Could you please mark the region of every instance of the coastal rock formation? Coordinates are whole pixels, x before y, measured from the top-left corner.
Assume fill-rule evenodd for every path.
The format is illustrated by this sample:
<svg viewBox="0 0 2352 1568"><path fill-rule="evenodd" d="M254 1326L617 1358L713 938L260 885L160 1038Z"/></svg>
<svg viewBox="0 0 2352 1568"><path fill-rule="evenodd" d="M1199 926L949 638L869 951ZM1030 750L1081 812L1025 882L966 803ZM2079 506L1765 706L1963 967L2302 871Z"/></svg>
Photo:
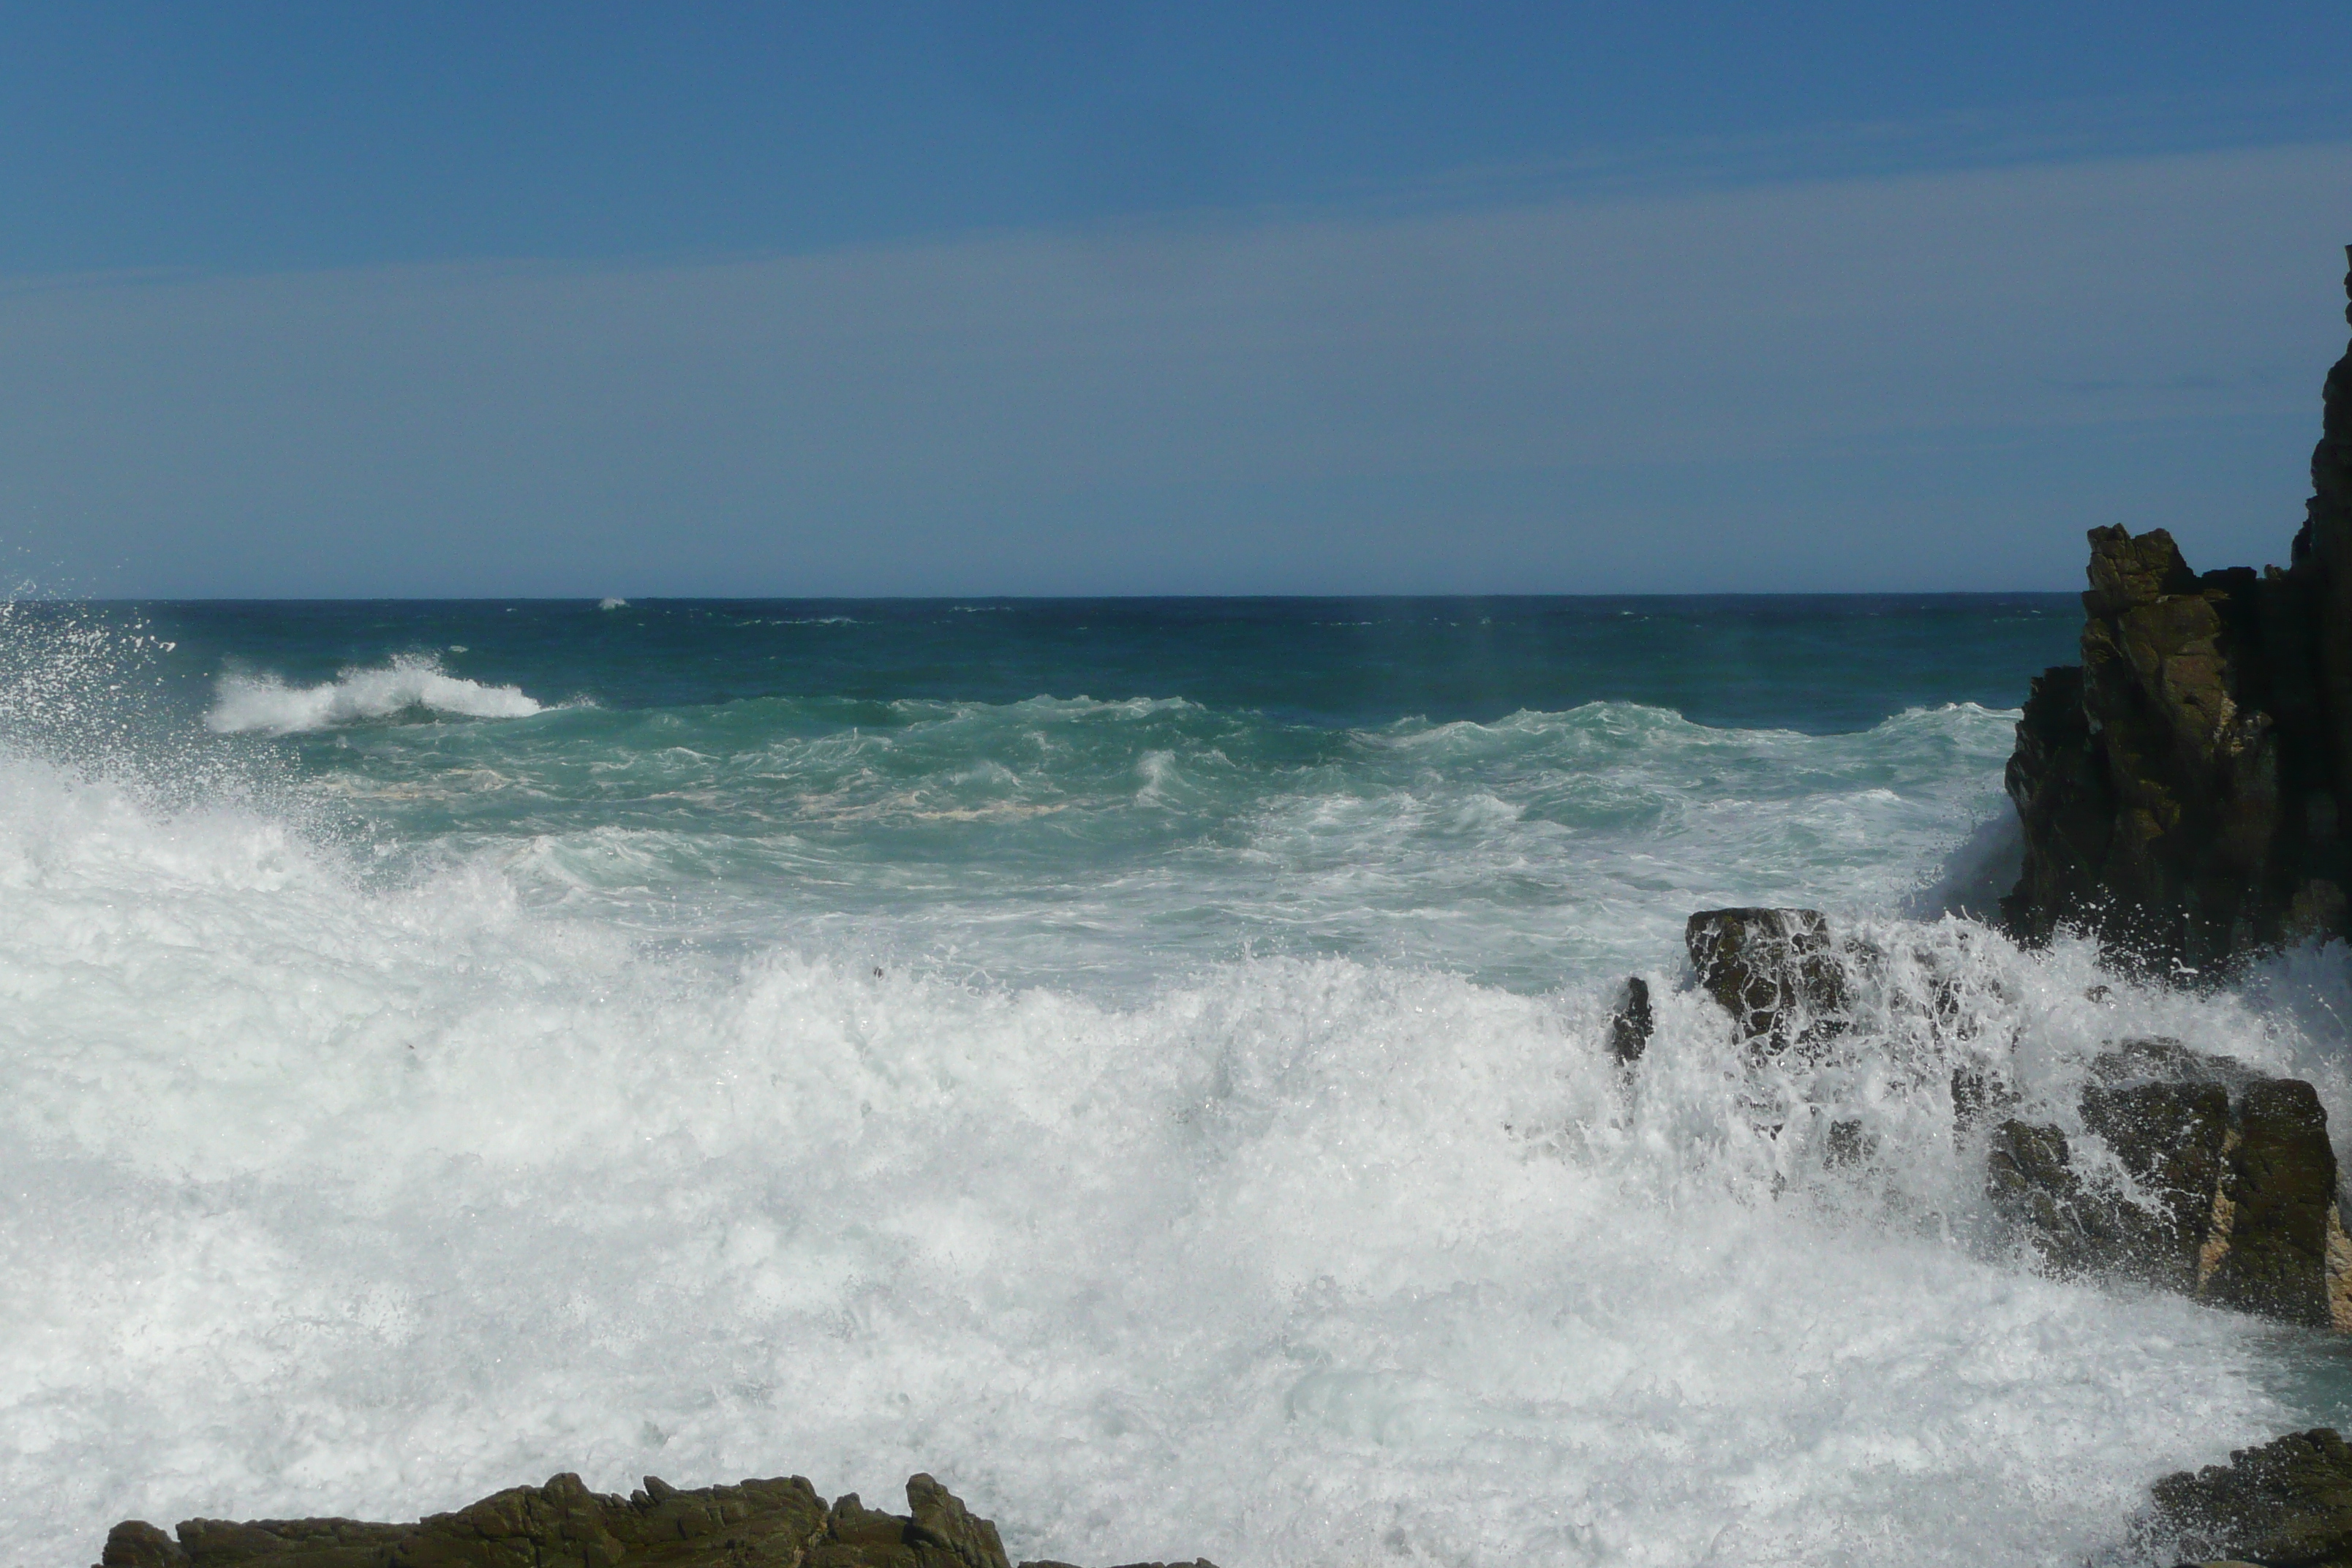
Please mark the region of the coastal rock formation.
<svg viewBox="0 0 2352 1568"><path fill-rule="evenodd" d="M575 1475L562 1474L539 1488L510 1488L459 1510L402 1525L333 1519L235 1523L198 1519L179 1524L175 1538L143 1521L120 1523L108 1537L100 1568L232 1568L247 1563L278 1568L1011 1568L993 1522L977 1517L930 1476L917 1474L907 1482L908 1515L867 1510L853 1493L827 1505L804 1478L754 1480L684 1491L650 1476L628 1499L591 1492ZM1065 1568L1058 1564L1024 1564L1022 1568Z"/></svg>
<svg viewBox="0 0 2352 1568"><path fill-rule="evenodd" d="M2206 1563L2252 1563L2309 1568L2352 1568L2352 1450L2336 1430L2321 1428L2281 1437L2266 1446L2232 1452L2230 1465L2177 1473L2154 1483L2155 1515L2142 1533L2147 1546L2162 1546Z"/></svg>
<svg viewBox="0 0 2352 1568"><path fill-rule="evenodd" d="M1987 1195L2054 1272L2121 1275L2223 1306L2314 1327L2352 1330L2352 1254L2338 1211L2336 1167L2317 1094L2306 1081L2264 1076L2233 1061L2189 1050L2175 1040L2126 1040L2099 1058L2077 1105L2084 1128L2103 1142L2116 1167L2095 1180L2078 1168L2063 1129L2011 1119L1999 1123L1988 1140Z"/></svg>
<svg viewBox="0 0 2352 1568"><path fill-rule="evenodd" d="M2089 931L2117 958L2154 972L2209 974L2255 949L2315 937L2352 935L2352 858L2340 813L2352 794L2352 350L2326 380L2322 437L2313 458L2313 495L2287 570L2191 572L2166 531L2093 530L2082 666L2053 668L2032 682L2005 780L2023 827L2023 875L2001 909L2014 934L2038 943L2063 927Z"/></svg>
<svg viewBox="0 0 2352 1568"><path fill-rule="evenodd" d="M1843 1030L1847 999L1847 976L1821 912L1805 910L1744 908L1701 911L1687 918L1685 942L1700 986L1730 1014L1751 1055L1776 1055L1792 1044L1813 1044Z"/></svg>
<svg viewBox="0 0 2352 1568"><path fill-rule="evenodd" d="M1610 1019L1609 1047L1620 1066L1630 1067L1641 1059L1654 1031L1654 1016L1648 982L1639 975L1627 978Z"/></svg>
<svg viewBox="0 0 2352 1568"><path fill-rule="evenodd" d="M2065 1127L2018 1118L2019 1096L1995 1057L1967 1055L1950 1077L1953 1135L1960 1147L1982 1146L1987 1197L2047 1268L2061 1275L2117 1277L2287 1322L2352 1332L2352 1239L2347 1239L2326 1112L2310 1082L2271 1076L2166 1037L2119 1041L2095 1058L2074 1107L2086 1145L2077 1149ZM1886 955L1866 942L1836 942L1816 910L1735 908L1691 915L1685 938L1699 986L1728 1013L1748 1061L1759 1066L1792 1047L1822 1048L1851 1027L1850 1009ZM1646 1044L1647 990L1628 986L1611 1019L1611 1050L1629 1066ZM1929 1027L1962 1046L1972 1035L1949 977L1935 978L1930 963ZM1832 1167L1866 1164L1870 1142L1860 1121L1831 1121L1822 1156Z"/></svg>

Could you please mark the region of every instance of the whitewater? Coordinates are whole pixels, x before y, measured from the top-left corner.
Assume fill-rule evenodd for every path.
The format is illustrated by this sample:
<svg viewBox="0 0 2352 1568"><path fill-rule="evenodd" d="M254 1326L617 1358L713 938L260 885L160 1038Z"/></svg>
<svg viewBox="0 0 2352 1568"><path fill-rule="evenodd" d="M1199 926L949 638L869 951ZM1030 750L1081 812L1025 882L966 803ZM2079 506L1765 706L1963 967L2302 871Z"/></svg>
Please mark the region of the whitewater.
<svg viewBox="0 0 2352 1568"><path fill-rule="evenodd" d="M2352 1123L2342 950L2285 953L2229 989L2184 993L2112 974L2079 942L2026 953L1976 918L2001 878L2010 691L2072 637L2064 600L1774 605L1444 602L1403 605L687 606L615 600L573 606L12 606L0 620L0 1563L88 1563L119 1518L411 1517L570 1469L601 1490L792 1473L884 1503L923 1468L1001 1524L1013 1556L1105 1563L1204 1554L1224 1564L2111 1563L2151 1479L2297 1426L2352 1419L2352 1364L2332 1341L2153 1294L2042 1279L1999 1235L1948 1113L1952 1068L1998 1058L2055 1121L2104 1041L2160 1033L2315 1082L2340 1137ZM1750 1069L1685 972L1680 926L1695 908L1805 903L1885 955L1839 1052ZM1656 1037L1631 1075L1602 1047L1618 984L1638 973L1659 996ZM1830 1122L1861 1122L1868 1157L1832 1158Z"/></svg>

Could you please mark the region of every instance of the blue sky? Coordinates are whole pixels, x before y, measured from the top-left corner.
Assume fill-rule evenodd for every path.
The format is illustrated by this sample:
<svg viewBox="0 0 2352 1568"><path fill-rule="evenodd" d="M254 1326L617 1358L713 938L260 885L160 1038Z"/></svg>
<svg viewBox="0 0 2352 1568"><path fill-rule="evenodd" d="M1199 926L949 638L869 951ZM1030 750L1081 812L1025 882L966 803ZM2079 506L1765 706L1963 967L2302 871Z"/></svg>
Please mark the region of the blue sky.
<svg viewBox="0 0 2352 1568"><path fill-rule="evenodd" d="M260 5L0 5L0 546L16 574L70 592L184 595L1838 590L2074 587L2089 525L2172 526L2198 565L2279 558L2299 516L2320 376L2345 343L2340 280L2352 215L2352 6L1727 6Z"/></svg>

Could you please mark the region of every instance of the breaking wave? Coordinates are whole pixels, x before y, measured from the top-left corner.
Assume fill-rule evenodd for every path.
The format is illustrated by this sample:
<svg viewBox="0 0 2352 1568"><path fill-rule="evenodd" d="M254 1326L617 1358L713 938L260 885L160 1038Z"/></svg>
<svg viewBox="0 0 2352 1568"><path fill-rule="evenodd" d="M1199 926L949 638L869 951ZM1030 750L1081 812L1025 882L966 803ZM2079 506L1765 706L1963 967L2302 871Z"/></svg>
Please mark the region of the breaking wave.
<svg viewBox="0 0 2352 1568"><path fill-rule="evenodd" d="M1694 883L1626 858L1622 897L1516 902L1531 936L1602 955L1554 984L1515 988L1376 953L1169 962L1141 985L993 978L957 947L1002 914L939 858L886 859L901 901L835 919L851 855L883 860L872 823L793 817L779 847L841 833L842 856L727 869L753 785L704 773L737 709L630 717L654 738L628 752L604 710L552 741L538 726L370 732L544 793L627 777L632 801L739 788L709 819L663 818L747 891L720 918L679 878L667 924L596 889L540 900L534 859L606 828L446 831L402 877L272 803L161 791L0 736L0 1563L86 1562L116 1518L411 1516L569 1468L600 1489L793 1471L872 1497L928 1468L1005 1526L1014 1557L1123 1562L1201 1552L1234 1565L2079 1562L2115 1541L2153 1476L2336 1413L2305 1339L2178 1299L2039 1278L1989 1224L1979 1150L1952 1135L1951 1069L2002 1059L2031 1113L2065 1123L2087 1061L2109 1038L2163 1033L2311 1079L2346 1126L2343 954L2289 954L2235 992L2183 994L2107 974L2079 943L2030 954L1977 922L1840 898L1859 837L1949 847L1948 812L1889 804L1942 755L1974 799L1992 715L1910 712L1860 738L1710 731L1638 707L1363 732L1264 769L1294 784L1217 851L1216 876L1251 887L1328 860L1336 901L1360 864L1431 880L1589 854L1602 825L1681 831L1692 863L1811 856L1839 936L1874 955L1835 1050L1752 1063L1686 975L1665 914L1689 908ZM1028 758L1164 821L1215 758L1250 759L1232 717L1182 704L945 708L880 743L836 724L802 742L834 790L1052 805ZM250 735L464 708L423 696L311 700L415 671L539 711L529 698L398 663L251 708ZM1023 818L1016 858L1069 895L1022 942L1084 949L1072 810ZM1627 953L1655 991L1657 1033L1632 1074L1601 1043ZM1611 798L1539 839L1509 801L1554 798L1572 770L1580 757ZM1173 921L1208 887L1136 860L1117 878ZM803 753L762 740L730 753L771 781ZM1440 926L1470 902L1453 893L1393 918ZM576 766L531 747L604 746Z"/></svg>
<svg viewBox="0 0 2352 1568"><path fill-rule="evenodd" d="M543 706L514 686L491 686L446 673L435 655L397 656L383 668L346 669L334 680L308 687L290 685L276 675L232 673L219 678L215 703L205 721L215 733L291 734L418 714L491 719L527 718L543 711Z"/></svg>

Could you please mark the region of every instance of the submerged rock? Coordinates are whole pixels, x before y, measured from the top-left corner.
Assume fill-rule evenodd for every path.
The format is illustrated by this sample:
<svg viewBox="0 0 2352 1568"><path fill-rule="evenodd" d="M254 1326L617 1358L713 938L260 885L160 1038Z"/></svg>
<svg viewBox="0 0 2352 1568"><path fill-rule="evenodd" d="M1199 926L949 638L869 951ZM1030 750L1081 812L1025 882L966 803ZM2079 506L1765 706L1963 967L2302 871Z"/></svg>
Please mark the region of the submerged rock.
<svg viewBox="0 0 2352 1568"><path fill-rule="evenodd" d="M797 1477L681 1491L653 1477L627 1499L591 1492L576 1476L564 1473L539 1488L511 1488L457 1511L404 1525L328 1520L182 1522L174 1538L145 1521L126 1521L110 1532L100 1568L226 1568L251 1563L274 1568L1011 1568L993 1522L977 1517L933 1478L919 1473L907 1482L908 1515L868 1510L851 1493L828 1506L806 1479Z"/></svg>
<svg viewBox="0 0 2352 1568"><path fill-rule="evenodd" d="M2303 1568L2352 1568L2352 1450L2334 1429L2321 1428L2282 1437L2265 1446L2232 1452L2230 1465L2177 1473L2153 1484L2155 1516L2144 1532L2151 1546L2160 1545L2201 1563L2252 1563Z"/></svg>
<svg viewBox="0 0 2352 1568"><path fill-rule="evenodd" d="M2085 1179L2063 1129L2011 1119L1999 1123L1988 1140L1986 1190L1996 1209L2018 1227L2046 1266L2058 1273L2117 1275L2285 1321L2352 1331L2352 1245L2347 1244L2337 1201L2337 1173L2323 1110L2310 1083L2260 1074L2234 1061L2189 1050L2176 1040L2126 1040L2098 1058L2078 1103L2083 1128L2104 1143L2127 1184Z"/></svg>
<svg viewBox="0 0 2352 1568"><path fill-rule="evenodd" d="M1810 910L1745 908L1699 911L1687 919L1685 942L1700 986L1729 1014L1752 1056L1776 1055L1793 1044L1812 1044L1843 1029L1847 1004L1847 973L1830 940L1825 916Z"/></svg>
<svg viewBox="0 0 2352 1568"><path fill-rule="evenodd" d="M2064 928L2089 931L2116 958L2155 973L2207 974L2264 945L2352 933L2352 852L2340 816L2352 784L2352 352L2328 375L2306 521L2294 543L2292 567L2192 573L2166 531L2093 530L2082 665L2052 668L2032 683L2005 781L2022 826L2022 876L2000 906L2013 935L2038 943Z"/></svg>

